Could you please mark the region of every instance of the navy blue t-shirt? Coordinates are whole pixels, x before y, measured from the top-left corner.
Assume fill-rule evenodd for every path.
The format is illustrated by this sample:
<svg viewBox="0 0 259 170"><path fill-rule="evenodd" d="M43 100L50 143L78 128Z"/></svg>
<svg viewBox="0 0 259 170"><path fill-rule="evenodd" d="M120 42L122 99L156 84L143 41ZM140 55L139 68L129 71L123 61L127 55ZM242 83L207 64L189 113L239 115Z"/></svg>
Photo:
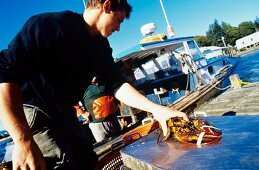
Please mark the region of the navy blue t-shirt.
<svg viewBox="0 0 259 170"><path fill-rule="evenodd" d="M82 98L86 89L95 75L109 88L111 94L126 81L121 75L114 62L112 56L112 50L107 39L101 36L92 37L89 33L89 27L85 22L82 15L69 11L64 12L40 14L32 17L28 20L9 45L7 49L0 52L0 83L6 82L17 83L20 85L24 103L37 106L45 112L51 119L49 122L49 127L53 128L55 132L59 132L62 137L57 139L67 144L70 144L69 149L75 148L75 152L81 151L88 155L75 155L74 159L83 160L80 162L89 168L96 160L95 154L91 147L90 141L80 125L75 113L73 106Z"/></svg>
<svg viewBox="0 0 259 170"><path fill-rule="evenodd" d="M101 36L90 37L88 25L85 22L82 15L69 11L64 12L39 14L30 18L9 45L7 49L0 52L0 82L14 82L20 84L22 91L24 103L38 106L43 110L49 113L53 118L62 116L67 116L74 112L73 107L82 97L86 89L90 83L93 77L97 75L111 90L114 90L124 83L125 79L121 75L114 62L112 56L112 50L107 39Z"/></svg>

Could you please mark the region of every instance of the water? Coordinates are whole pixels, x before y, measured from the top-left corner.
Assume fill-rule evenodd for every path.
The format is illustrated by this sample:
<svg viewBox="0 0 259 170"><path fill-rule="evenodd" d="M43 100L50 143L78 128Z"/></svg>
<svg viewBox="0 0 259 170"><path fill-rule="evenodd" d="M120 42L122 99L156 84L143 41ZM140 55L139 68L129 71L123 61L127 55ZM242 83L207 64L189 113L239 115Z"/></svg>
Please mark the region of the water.
<svg viewBox="0 0 259 170"><path fill-rule="evenodd" d="M234 71L233 70L232 74L238 74L241 80L242 80L245 82L259 82L259 49L258 51L252 52L248 54L242 56L238 58L238 64ZM7 145L1 145L0 148L0 162L2 161L5 151L5 146ZM2 130L1 128L0 130Z"/></svg>
<svg viewBox="0 0 259 170"><path fill-rule="evenodd" d="M6 130L1 130L0 128L0 135L7 133L6 132Z"/></svg>
<svg viewBox="0 0 259 170"><path fill-rule="evenodd" d="M6 148L6 144L4 144L0 146L0 161L1 163L4 157L4 155L6 151L5 146Z"/></svg>
<svg viewBox="0 0 259 170"><path fill-rule="evenodd" d="M238 64L234 71L233 70L232 74L238 74L241 80L242 80L245 82L259 82L259 50L252 52L248 54L242 56L238 58Z"/></svg>

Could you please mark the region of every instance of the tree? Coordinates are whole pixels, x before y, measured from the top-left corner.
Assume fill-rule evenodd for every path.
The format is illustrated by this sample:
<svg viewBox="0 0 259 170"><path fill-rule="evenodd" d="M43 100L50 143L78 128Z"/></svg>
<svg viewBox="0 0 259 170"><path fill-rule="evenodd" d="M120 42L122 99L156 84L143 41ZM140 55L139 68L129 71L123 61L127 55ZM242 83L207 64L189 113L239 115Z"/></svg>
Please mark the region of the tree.
<svg viewBox="0 0 259 170"><path fill-rule="evenodd" d="M244 37L251 34L255 32L255 27L253 23L254 22L248 21L240 23L238 27L240 36L243 37Z"/></svg>
<svg viewBox="0 0 259 170"><path fill-rule="evenodd" d="M209 44L215 46L224 46L223 41L222 43L221 37L225 37L226 34L225 33L222 27L219 25L217 20L214 20L214 23L209 26L209 30L206 33Z"/></svg>
<svg viewBox="0 0 259 170"><path fill-rule="evenodd" d="M259 18L257 16L254 22L255 27L256 31L259 31Z"/></svg>
<svg viewBox="0 0 259 170"><path fill-rule="evenodd" d="M259 31L259 19L257 16L254 22L250 21L248 21L240 23L238 27L234 27L227 23L223 22L219 26L217 19L216 21L215 19L213 24L209 25L209 29L206 33L206 36L196 36L195 39L197 43L201 46L209 46L213 45L218 46L224 46L223 42L222 41L222 37L224 37L225 44L229 44L233 46L235 45L236 40L251 34L257 31Z"/></svg>
<svg viewBox="0 0 259 170"><path fill-rule="evenodd" d="M198 44L200 47L207 46L211 45L210 44L209 45L208 40L206 36L195 36L195 40Z"/></svg>
<svg viewBox="0 0 259 170"><path fill-rule="evenodd" d="M241 38L241 36L240 36L238 28L236 27L231 26L231 25L224 22L223 21L221 25L226 35L225 36L225 40L226 44L230 44L230 45L234 46L237 39Z"/></svg>

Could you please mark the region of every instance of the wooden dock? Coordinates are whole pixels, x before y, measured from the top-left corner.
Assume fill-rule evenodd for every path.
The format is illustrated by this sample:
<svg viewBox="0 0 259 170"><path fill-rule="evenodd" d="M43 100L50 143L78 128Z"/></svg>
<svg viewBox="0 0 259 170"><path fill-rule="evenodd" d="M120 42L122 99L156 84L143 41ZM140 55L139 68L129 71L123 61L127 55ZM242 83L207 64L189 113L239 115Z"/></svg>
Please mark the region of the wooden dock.
<svg viewBox="0 0 259 170"><path fill-rule="evenodd" d="M241 88L237 89L231 88L217 96L217 97L205 103L196 109L194 110L198 112L201 112L199 111L206 112L207 116L224 116L233 115L231 116L238 115L259 115L259 82L257 83L252 83L247 85L243 85Z"/></svg>
<svg viewBox="0 0 259 170"><path fill-rule="evenodd" d="M210 145L202 145L200 146L182 143L173 139L166 142L161 142L157 144L156 140L158 135L156 131L152 132L148 135L143 137L131 144L123 148L120 152L125 166L134 170L176 170L180 169L189 170L204 170L209 169L223 170L227 169L244 170L259 170L259 149L258 145L259 141L259 116L207 116L205 119L223 131L222 139L217 143Z"/></svg>

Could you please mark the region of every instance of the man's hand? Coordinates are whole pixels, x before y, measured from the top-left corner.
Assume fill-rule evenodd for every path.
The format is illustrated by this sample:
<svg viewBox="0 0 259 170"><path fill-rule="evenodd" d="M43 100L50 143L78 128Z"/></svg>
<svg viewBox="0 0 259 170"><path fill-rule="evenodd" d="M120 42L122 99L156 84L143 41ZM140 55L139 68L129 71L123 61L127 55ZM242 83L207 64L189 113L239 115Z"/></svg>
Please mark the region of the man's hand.
<svg viewBox="0 0 259 170"><path fill-rule="evenodd" d="M46 170L45 160L38 146L35 142L31 131L26 119L23 108L23 104L22 95L19 84L13 83L0 83L0 116L1 120L12 138L14 142L14 149L12 157L13 167L14 170L23 170L27 169L34 170Z"/></svg>
<svg viewBox="0 0 259 170"><path fill-rule="evenodd" d="M14 151L12 156L13 166L13 170L21 170L25 169L34 170L46 170L46 166L44 157L38 146L33 139L25 142L21 142L15 143Z"/></svg>
<svg viewBox="0 0 259 170"><path fill-rule="evenodd" d="M154 103L141 94L132 86L128 83L124 83L117 91L115 95L116 98L127 105L144 111L151 112L156 120L159 122L162 127L163 132L164 136L167 134L167 120L171 118L172 117L182 117L184 120L189 121L188 117L185 113L175 110L175 109L164 106Z"/></svg>
<svg viewBox="0 0 259 170"><path fill-rule="evenodd" d="M166 136L168 128L167 130L167 120L173 117L182 117L184 120L189 121L188 116L184 113L173 109L165 106L157 105L157 107L153 109L152 113L155 119L159 122L161 126L163 131L163 135Z"/></svg>

